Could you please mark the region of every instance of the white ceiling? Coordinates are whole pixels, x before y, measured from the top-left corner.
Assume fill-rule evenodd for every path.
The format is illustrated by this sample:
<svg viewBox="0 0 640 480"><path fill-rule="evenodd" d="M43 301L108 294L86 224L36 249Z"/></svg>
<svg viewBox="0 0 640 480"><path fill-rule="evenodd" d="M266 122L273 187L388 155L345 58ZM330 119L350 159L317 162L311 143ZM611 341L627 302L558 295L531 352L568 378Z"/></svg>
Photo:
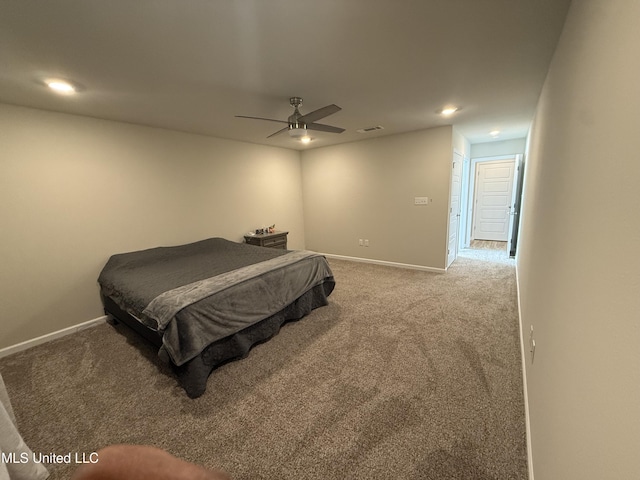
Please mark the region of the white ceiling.
<svg viewBox="0 0 640 480"><path fill-rule="evenodd" d="M0 102L290 148L310 148L450 124L454 125L473 143L491 141L489 130L501 129L499 140L525 137L571 0L47 0L0 0ZM303 96L302 114L335 102L343 110L318 122L346 128L344 134L315 133L311 145L304 147L286 134L265 138L283 126L272 122L235 118L237 114L286 120L292 112L288 99L292 96ZM80 84L83 90L72 96L58 96L44 87L41 81L47 77L62 77ZM450 119L441 118L435 111L451 103L462 108ZM367 134L356 133L359 128L382 125L384 130Z"/></svg>

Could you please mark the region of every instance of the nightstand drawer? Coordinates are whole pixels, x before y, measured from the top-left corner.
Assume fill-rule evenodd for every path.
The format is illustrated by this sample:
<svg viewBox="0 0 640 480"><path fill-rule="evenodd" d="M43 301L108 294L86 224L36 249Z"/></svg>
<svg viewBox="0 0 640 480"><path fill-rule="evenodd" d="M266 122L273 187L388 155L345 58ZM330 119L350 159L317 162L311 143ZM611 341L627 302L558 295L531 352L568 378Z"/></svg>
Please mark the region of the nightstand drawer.
<svg viewBox="0 0 640 480"><path fill-rule="evenodd" d="M282 236L283 237L265 239L262 244L262 246L267 247L272 247L272 248L281 246L286 247L286 243L287 243L286 237Z"/></svg>

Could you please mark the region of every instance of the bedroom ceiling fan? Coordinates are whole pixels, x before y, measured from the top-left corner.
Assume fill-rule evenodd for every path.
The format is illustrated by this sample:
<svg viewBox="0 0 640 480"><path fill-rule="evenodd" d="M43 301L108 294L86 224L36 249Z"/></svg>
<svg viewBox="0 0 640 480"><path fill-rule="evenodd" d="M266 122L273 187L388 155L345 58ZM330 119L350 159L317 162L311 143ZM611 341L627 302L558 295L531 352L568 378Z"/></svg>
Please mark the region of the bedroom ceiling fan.
<svg viewBox="0 0 640 480"><path fill-rule="evenodd" d="M291 97L289 100L290 104L294 109L294 113L288 117L288 121L258 117L237 115L236 118L243 118L263 120L287 124L287 126L268 136L269 138L288 130L290 136L296 138L301 139L307 136L307 130L311 130L335 133L342 133L345 129L338 127L317 123L316 121L338 112L342 108L334 104L331 104L304 115L300 113L299 108L303 101L301 97Z"/></svg>

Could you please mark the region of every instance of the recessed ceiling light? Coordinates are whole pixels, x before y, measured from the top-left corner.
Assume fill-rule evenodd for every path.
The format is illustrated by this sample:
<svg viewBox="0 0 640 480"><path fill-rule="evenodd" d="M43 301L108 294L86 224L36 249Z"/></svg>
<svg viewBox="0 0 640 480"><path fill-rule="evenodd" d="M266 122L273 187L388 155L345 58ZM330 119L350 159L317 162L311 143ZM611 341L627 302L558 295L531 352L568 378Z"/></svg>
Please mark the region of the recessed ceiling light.
<svg viewBox="0 0 640 480"><path fill-rule="evenodd" d="M48 87L57 93L64 94L71 94L76 92L76 87L71 83L67 81L58 79L48 79L44 81Z"/></svg>
<svg viewBox="0 0 640 480"><path fill-rule="evenodd" d="M490 132L489 131L489 135L495 138L496 137L498 137L500 133L500 130L494 130Z"/></svg>
<svg viewBox="0 0 640 480"><path fill-rule="evenodd" d="M445 107L437 112L438 113L444 116L448 116L451 115L460 109L459 107L449 106L447 107Z"/></svg>

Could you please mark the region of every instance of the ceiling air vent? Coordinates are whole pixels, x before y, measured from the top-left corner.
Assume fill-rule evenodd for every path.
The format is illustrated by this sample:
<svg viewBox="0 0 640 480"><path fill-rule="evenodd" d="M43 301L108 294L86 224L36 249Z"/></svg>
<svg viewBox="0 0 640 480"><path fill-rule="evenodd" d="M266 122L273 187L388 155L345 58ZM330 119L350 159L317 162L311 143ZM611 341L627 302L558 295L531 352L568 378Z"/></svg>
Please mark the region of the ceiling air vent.
<svg viewBox="0 0 640 480"><path fill-rule="evenodd" d="M356 130L356 132L361 133L368 133L373 131L380 130L384 129L384 127L379 125L378 126L368 127Z"/></svg>

